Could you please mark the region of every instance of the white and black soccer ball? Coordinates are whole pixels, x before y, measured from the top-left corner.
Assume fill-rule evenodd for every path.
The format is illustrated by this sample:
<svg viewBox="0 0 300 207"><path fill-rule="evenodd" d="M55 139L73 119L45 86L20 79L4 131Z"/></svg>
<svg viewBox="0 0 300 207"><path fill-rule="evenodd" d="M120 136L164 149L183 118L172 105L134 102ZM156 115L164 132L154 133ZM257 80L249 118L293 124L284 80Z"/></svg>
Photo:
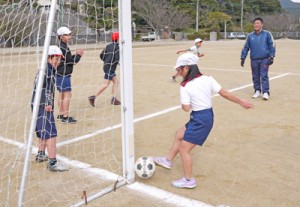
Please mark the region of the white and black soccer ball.
<svg viewBox="0 0 300 207"><path fill-rule="evenodd" d="M141 178L146 179L150 178L154 173L156 168L156 166L152 159L153 158L145 157L140 157L135 163L135 171L137 175Z"/></svg>

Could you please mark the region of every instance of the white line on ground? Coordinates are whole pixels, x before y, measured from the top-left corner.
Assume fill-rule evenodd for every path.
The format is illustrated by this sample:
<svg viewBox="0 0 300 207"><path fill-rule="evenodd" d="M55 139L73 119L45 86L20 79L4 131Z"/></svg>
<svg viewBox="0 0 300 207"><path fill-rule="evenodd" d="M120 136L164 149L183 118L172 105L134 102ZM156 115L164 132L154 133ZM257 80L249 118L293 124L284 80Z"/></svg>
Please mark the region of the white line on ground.
<svg viewBox="0 0 300 207"><path fill-rule="evenodd" d="M211 205L207 204L200 201L191 199L175 194L166 191L161 189L143 184L144 183L135 182L135 183L125 186L128 188L144 195L150 196L158 200L175 206L186 207L214 207Z"/></svg>
<svg viewBox="0 0 300 207"><path fill-rule="evenodd" d="M126 186L123 186L133 190L137 193L139 193L145 196L149 196L155 199L159 199L161 202L171 204L175 206L179 206L186 207L184 206L205 207L213 207L213 206L206 204L202 202L181 196L152 186L147 185L137 182ZM71 160L63 156L57 155L57 159L62 161L67 164L72 168L80 169L81 171L85 171L86 174L93 175L99 179L107 181L116 181L124 178L114 173L98 168L94 168L89 164L85 163L75 160ZM18 148L23 148L24 144L17 141L10 140L2 137L0 137L0 140L9 144L10 144L20 147ZM32 154L37 154L37 147L32 147Z"/></svg>
<svg viewBox="0 0 300 207"><path fill-rule="evenodd" d="M0 137L0 141L2 141L2 142L16 146L19 148L23 148L24 146L24 144L17 141L2 137L1 135Z"/></svg>
<svg viewBox="0 0 300 207"><path fill-rule="evenodd" d="M254 84L249 84L247 85L246 85L236 88L229 90L231 92L236 91L249 87L253 85ZM285 74L281 74L277 76L270 78L268 79L271 80L272 80L286 76L292 74L290 73L283 73Z"/></svg>
<svg viewBox="0 0 300 207"><path fill-rule="evenodd" d="M86 135L71 139L61 142L57 143L57 147L61 147L62 146L80 141L82 141L89 138L106 132L111 130L116 129L121 127L121 123L117 125L113 126L102 129ZM164 110L154 113L138 118L134 119L134 123L145 120L151 118L159 116L181 108L181 107L179 104L178 106L174 106ZM240 87L229 90L230 92L237 91L251 86L253 85L252 83ZM270 80L271 80L283 77L291 74L289 73L284 73L286 74L281 74L277 76L270 78ZM219 96L217 93L215 96Z"/></svg>
<svg viewBox="0 0 300 207"><path fill-rule="evenodd" d="M249 70L245 68L241 69L236 69L220 68L204 67L200 67L200 71L201 69L202 68L208 70L226 71L234 72L251 73L251 72L250 68ZM170 65L158 64L152 64L138 63L134 63L134 65L150 66L154 67L152 66L159 67L166 67L171 69L175 66ZM275 74L273 75L280 74L285 74L287 73L275 72L269 71L269 74ZM300 75L300 74L296 73L289 73L289 75Z"/></svg>

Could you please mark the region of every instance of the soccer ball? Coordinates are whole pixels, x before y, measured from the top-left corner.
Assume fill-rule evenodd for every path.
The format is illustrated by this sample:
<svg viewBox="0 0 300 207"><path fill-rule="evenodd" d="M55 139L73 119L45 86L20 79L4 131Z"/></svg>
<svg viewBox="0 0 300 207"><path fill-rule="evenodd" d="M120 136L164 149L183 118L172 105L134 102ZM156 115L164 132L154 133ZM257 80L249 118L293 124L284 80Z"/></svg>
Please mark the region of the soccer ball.
<svg viewBox="0 0 300 207"><path fill-rule="evenodd" d="M150 178L154 173L156 168L156 166L152 159L148 157L140 157L135 163L135 171L137 175L141 178L146 179Z"/></svg>

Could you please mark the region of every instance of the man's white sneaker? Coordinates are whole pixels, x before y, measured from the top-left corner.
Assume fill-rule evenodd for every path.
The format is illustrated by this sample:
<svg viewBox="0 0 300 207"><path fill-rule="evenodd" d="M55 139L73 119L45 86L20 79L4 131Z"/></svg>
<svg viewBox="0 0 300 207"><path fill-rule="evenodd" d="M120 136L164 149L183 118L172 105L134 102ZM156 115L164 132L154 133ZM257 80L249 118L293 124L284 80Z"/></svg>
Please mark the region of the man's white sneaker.
<svg viewBox="0 0 300 207"><path fill-rule="evenodd" d="M260 95L260 91L255 91L254 96L253 94L252 98L258 98Z"/></svg>
<svg viewBox="0 0 300 207"><path fill-rule="evenodd" d="M270 99L269 98L269 97L268 93L264 93L263 95L263 99L266 100Z"/></svg>

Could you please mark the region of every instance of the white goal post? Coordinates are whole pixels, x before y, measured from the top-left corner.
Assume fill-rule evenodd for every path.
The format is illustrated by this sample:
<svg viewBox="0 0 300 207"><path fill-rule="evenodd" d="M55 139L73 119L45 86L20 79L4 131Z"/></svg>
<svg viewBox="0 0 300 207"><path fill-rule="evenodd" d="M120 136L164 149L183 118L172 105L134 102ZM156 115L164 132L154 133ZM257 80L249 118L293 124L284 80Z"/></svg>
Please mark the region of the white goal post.
<svg viewBox="0 0 300 207"><path fill-rule="evenodd" d="M121 36L120 46L120 50L121 82L121 95L123 104L122 117L122 126L123 154L123 176L130 182L134 182L135 175L134 168L134 163L135 159L134 152L134 143L133 108L133 102L132 81L133 83L132 74L132 48L131 9L131 1L125 1L119 0L119 28Z"/></svg>

